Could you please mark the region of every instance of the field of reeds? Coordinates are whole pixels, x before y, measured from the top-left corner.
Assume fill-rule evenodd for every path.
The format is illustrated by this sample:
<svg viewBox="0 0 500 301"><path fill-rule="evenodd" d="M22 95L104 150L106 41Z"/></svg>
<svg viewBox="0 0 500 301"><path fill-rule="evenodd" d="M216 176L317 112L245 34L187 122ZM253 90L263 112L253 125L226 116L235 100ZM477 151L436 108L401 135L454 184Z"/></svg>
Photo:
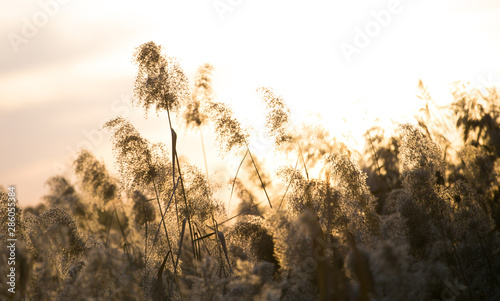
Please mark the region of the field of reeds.
<svg viewBox="0 0 500 301"><path fill-rule="evenodd" d="M37 207L17 208L16 294L9 294L5 280L0 283L0 300L500 300L500 188L499 184L500 128L500 97L495 86L479 89L456 82L451 92L454 100L449 106L438 107L422 82L417 86L423 105L414 124L401 124L394 133L375 126L366 132L365 150L356 151L332 138L325 129L301 127L292 124L286 101L269 87L258 90L266 109L266 127L276 152L286 153L291 162L274 171L266 167L249 146L250 134L228 105L218 101L212 85L212 65L201 65L191 84L177 61L164 55L159 45L149 42L138 47L132 58L139 68L134 89L134 105L167 113L171 145L149 142L128 120L118 117L108 121L105 127L111 134L118 175L112 175L106 166L90 152L83 150L74 162L75 183L57 175L47 180L50 192ZM208 128L216 134L216 143L222 155L238 156L241 163L229 184L231 201L218 199L215 194L221 187L205 169L188 164L176 150L179 130ZM6 240L8 190L0 186L0 240ZM0 249L0 275L8 275L8 250ZM227 204L236 208L229 216ZM182 122L186 127L173 128Z"/></svg>

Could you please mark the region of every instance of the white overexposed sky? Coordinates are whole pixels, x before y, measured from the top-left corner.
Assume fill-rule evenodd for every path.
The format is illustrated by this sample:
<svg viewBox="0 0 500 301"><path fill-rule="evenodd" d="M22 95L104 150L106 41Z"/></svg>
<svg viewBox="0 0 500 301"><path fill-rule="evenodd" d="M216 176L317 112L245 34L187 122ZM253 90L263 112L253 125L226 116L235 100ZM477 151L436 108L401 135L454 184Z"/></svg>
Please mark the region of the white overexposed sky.
<svg viewBox="0 0 500 301"><path fill-rule="evenodd" d="M20 201L24 205L37 203L46 190L43 182L57 173L71 176L69 163L78 147L88 147L112 169L110 134L99 130L101 123L119 114L129 117L147 139L168 142L168 124L164 117L151 113L146 121L142 109L129 106L136 68L130 61L134 48L151 40L162 45L167 55L177 57L190 78L199 65L207 62L216 66L215 87L219 99L232 105L238 117L258 128L263 119L256 87L269 86L286 99L297 123L319 113L326 127L338 138L350 134L357 139L379 117L382 125L389 126L392 121L403 121L411 117L421 104L416 96L418 79L422 79L436 100L443 103L449 100L450 82L462 80L480 83L488 78L498 81L500 73L500 3L494 0L460 1L401 0L369 1L291 1L229 0L99 1L95 0L31 1L0 0L0 185L16 184ZM198 134L180 135L179 150L198 166L203 167ZM371 33L347 60L342 48L346 43L355 48L360 32L365 33ZM222 160L210 162L211 173L225 164ZM205 133L206 146L211 146L212 135ZM207 156L216 157L216 150L209 148ZM26 22L39 24L27 29Z"/></svg>

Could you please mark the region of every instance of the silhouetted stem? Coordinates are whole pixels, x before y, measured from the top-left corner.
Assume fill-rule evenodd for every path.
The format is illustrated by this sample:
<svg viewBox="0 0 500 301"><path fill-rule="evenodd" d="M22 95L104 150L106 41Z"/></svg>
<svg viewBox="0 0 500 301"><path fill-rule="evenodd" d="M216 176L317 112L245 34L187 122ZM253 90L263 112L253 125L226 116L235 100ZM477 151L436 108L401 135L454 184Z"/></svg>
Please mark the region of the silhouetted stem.
<svg viewBox="0 0 500 301"><path fill-rule="evenodd" d="M282 197L282 198L278 207L278 211L279 211L282 204L290 187L293 180L293 178L291 178L288 184L284 194ZM298 156L294 169L296 169L299 161L299 157Z"/></svg>
<svg viewBox="0 0 500 301"><path fill-rule="evenodd" d="M248 146L248 144L246 144L248 152L252 161L254 167L256 171L256 173L260 181L265 194L271 209L273 208L269 197L266 190L265 185L261 177L257 167L250 150Z"/></svg>
<svg viewBox="0 0 500 301"><path fill-rule="evenodd" d="M237 176L242 165L245 159L247 154L248 154L248 150L247 150L240 163L236 172L235 176L233 180L233 182L231 190L230 197L228 205L228 216L230 211L230 206L233 193Z"/></svg>
<svg viewBox="0 0 500 301"><path fill-rule="evenodd" d="M199 127L200 136L202 145L203 155L205 167L206 174L207 180L209 179L209 175L207 162L205 148L203 136L202 129L203 128Z"/></svg>
<svg viewBox="0 0 500 301"><path fill-rule="evenodd" d="M118 216L115 204L113 202L114 211L121 233L123 238L124 244L124 249L126 253L129 260L129 262L131 262L131 258L128 249L128 243L127 238L121 223Z"/></svg>
<svg viewBox="0 0 500 301"><path fill-rule="evenodd" d="M191 212L188 204L183 181L180 165L178 157L176 150L176 141L173 139L176 139L176 134L172 127L171 118L169 109L167 104L167 112L169 124L170 128L173 147L172 151L173 153L173 170L175 174L175 162L177 163L177 167L179 172L179 176L181 181L181 185L182 193L184 200L186 208L187 221L188 221L190 236L193 249L193 254L196 259L196 251L194 239L193 234L193 229L191 223L191 217L190 219ZM175 185L175 177L172 184Z"/></svg>
<svg viewBox="0 0 500 301"><path fill-rule="evenodd" d="M169 237L165 222L164 221L163 213L161 207L159 196L154 178L153 180L154 190L155 192L157 203L159 207L159 210L161 215L161 219L160 223L163 223L164 228L166 236L169 249L169 251L172 251L171 243ZM172 264L174 264L174 261L172 256ZM174 276L175 278L175 275Z"/></svg>

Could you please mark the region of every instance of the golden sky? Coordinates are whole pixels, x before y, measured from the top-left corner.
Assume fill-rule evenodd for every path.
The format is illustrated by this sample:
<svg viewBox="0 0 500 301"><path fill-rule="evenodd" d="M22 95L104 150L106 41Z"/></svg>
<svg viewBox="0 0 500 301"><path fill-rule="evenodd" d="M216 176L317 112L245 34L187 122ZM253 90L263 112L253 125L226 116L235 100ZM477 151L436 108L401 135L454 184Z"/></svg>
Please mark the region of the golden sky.
<svg viewBox="0 0 500 301"><path fill-rule="evenodd" d="M120 114L127 116L146 137L154 141L168 141L168 125L164 117L153 114L145 121L142 109L128 106L136 68L131 62L133 48L151 40L163 46L167 55L177 57L188 75L192 76L199 65L208 62L216 67L215 87L220 100L231 103L238 117L259 129L263 113L256 91L257 86L270 86L285 97L298 123L318 113L327 127L338 137L351 133L355 140L379 118L386 127L393 121L403 121L411 117L421 104L415 96L419 78L427 85L436 101L444 103L449 100L450 83L457 80L467 80L475 84L500 82L500 2L491 0L447 1L402 0L370 1L316 1L210 0L120 1L71 0L59 1L22 1L0 0L0 185L16 184L21 204L34 204L46 192L45 181L55 173L72 174L69 167L63 168L79 146L86 146L112 166L110 134L99 130L101 122ZM180 143L181 151L202 168L198 135L183 135ZM223 162L211 162L212 173ZM216 151L210 148L208 156L216 156ZM211 145L209 133L205 144Z"/></svg>

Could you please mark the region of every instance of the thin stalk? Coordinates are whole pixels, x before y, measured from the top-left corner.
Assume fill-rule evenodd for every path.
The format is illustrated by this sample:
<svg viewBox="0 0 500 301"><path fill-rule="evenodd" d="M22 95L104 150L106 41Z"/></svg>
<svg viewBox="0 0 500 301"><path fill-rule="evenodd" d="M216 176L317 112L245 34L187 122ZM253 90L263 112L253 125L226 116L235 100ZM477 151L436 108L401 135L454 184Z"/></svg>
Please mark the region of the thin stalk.
<svg viewBox="0 0 500 301"><path fill-rule="evenodd" d="M174 278L176 273L178 264L182 249L184 234L185 233L186 219L184 219L182 224L182 228L181 233L179 245L177 256L174 266ZM168 296L170 296L171 288L172 290L172 285L173 281L172 281L169 287L168 292ZM172 258L174 257L172 256L171 256Z"/></svg>
<svg viewBox="0 0 500 301"><path fill-rule="evenodd" d="M217 245L219 246L219 250L222 258L222 253L224 253L225 257L226 258L230 273L232 274L232 270L228 256L226 242L225 244L225 239L223 233L218 230L218 224L212 215L212 220L214 224L214 232L216 233ZM225 271L224 269L224 273L225 275Z"/></svg>
<svg viewBox="0 0 500 301"><path fill-rule="evenodd" d="M265 188L265 185L261 177L255 162L250 150L248 146L248 144L246 144L248 153L249 154L258 177L260 181L265 194L268 202L271 209L273 208L269 197Z"/></svg>
<svg viewBox="0 0 500 301"><path fill-rule="evenodd" d="M172 199L174 195L180 179L178 179L178 180L174 187L174 190L171 195L169 201L166 206L164 214L162 217L162 220L161 220L155 233L155 236L153 240L153 243L155 243L157 239L159 232L159 231L161 228L161 226L164 221L164 219L168 211L168 209L171 203Z"/></svg>
<svg viewBox="0 0 500 301"><path fill-rule="evenodd" d="M161 223L163 223L164 228L167 240L168 248L169 246L169 251L172 251L171 243L169 237L168 233L164 219L159 198L159 196L154 178L153 181L154 189L155 193L157 202L161 216ZM174 266L174 260L172 255L172 263ZM175 278L175 275L174 276Z"/></svg>
<svg viewBox="0 0 500 301"><path fill-rule="evenodd" d="M107 228L107 233L106 238L105 245L107 248L108 244L109 237L112 221L114 217L114 216L112 213L110 220L110 221Z"/></svg>
<svg viewBox="0 0 500 301"><path fill-rule="evenodd" d="M172 254L171 250L169 250L163 260L157 273L157 287L159 288L161 288L157 290L156 294L163 289L161 289L162 285L162 281L163 271L166 263L170 254L171 256ZM173 284L173 278L171 282L169 282L167 278L167 283L169 289L172 282ZM157 297L153 300L161 300L160 296L155 296Z"/></svg>
<svg viewBox="0 0 500 301"><path fill-rule="evenodd" d="M207 246L204 239L211 236L212 235L216 234L215 233L209 234L204 234L199 230L201 229L193 220L193 222L195 225L197 233L198 231L199 237L197 240L198 241L202 241L206 251L210 257L210 251ZM200 249L201 251L201 246Z"/></svg>
<svg viewBox="0 0 500 301"><path fill-rule="evenodd" d="M180 167L180 165L177 153L174 154L176 154L176 158L177 166L179 171L179 175L181 182L181 187L184 200L186 208L187 215L187 219L190 232L190 236L194 254L196 255L195 243L194 241L193 232L193 228L191 224L191 219L190 214L191 216L191 211L189 210L189 206L187 201L187 197L186 197L184 185Z"/></svg>
<svg viewBox="0 0 500 301"><path fill-rule="evenodd" d="M309 176L306 164L303 153L302 148L299 142L297 142L297 144L299 148L300 157L301 157L303 162L304 168L304 170L306 174L306 179L309 180Z"/></svg>
<svg viewBox="0 0 500 301"><path fill-rule="evenodd" d="M299 154L302 160L304 168L304 170L306 174L306 179L309 180L309 176L308 172L307 167L303 153L301 145L299 141L296 142L296 143L299 149ZM292 127L295 133L297 133L297 131L295 127L292 122Z"/></svg>
<svg viewBox="0 0 500 301"><path fill-rule="evenodd" d="M284 194L282 197L282 198L278 207L278 211L279 211L282 204L288 191L290 186L291 186L291 181L292 183L293 178L291 178L289 183L288 184ZM296 169L299 161L299 157L298 156L294 169Z"/></svg>
<svg viewBox="0 0 500 301"><path fill-rule="evenodd" d="M175 183L175 164L176 148L176 144L177 136L175 132L172 128L170 128L171 132L172 152L172 182L174 186L173 189L174 202L175 206L177 222L178 231L180 231L179 226L180 228L180 221L179 217L177 200L176 193L175 195L177 185ZM169 117L169 123L170 121L170 115Z"/></svg>
<svg viewBox="0 0 500 301"><path fill-rule="evenodd" d="M130 263L131 261L132 263L128 248L128 243L127 238L121 223L118 216L115 204L113 202L114 211L120 229L124 242L124 249L126 253Z"/></svg>
<svg viewBox="0 0 500 301"><path fill-rule="evenodd" d="M228 216L230 211L230 206L233 193L237 176L242 165L248 153L248 148L240 163L236 172L235 177L234 177L232 186L231 190L230 197L228 205Z"/></svg>
<svg viewBox="0 0 500 301"><path fill-rule="evenodd" d="M263 202L263 201L260 202L250 207L243 211L242 211L238 214L232 217L227 219L224 221L218 224L221 225L241 215L251 210L252 208L253 210L253 207L257 206Z"/></svg>
<svg viewBox="0 0 500 301"><path fill-rule="evenodd" d="M205 168L207 179L207 180L209 179L209 175L207 162L205 148L203 136L202 129L200 125L199 129L201 141L203 153L204 162Z"/></svg>
<svg viewBox="0 0 500 301"><path fill-rule="evenodd" d="M166 102L167 102L167 106L166 106L169 125L170 131L171 131L172 153L172 184L175 186L175 156L176 156L175 152L176 146L176 135L174 130L173 130L168 103L168 101L166 98L166 92L163 86L162 87L163 97ZM178 231L180 230L179 228L180 224L179 223L180 221L178 211L177 199L174 193L174 200L176 212L177 220ZM175 187L174 188L174 192L175 192Z"/></svg>
<svg viewBox="0 0 500 301"><path fill-rule="evenodd" d="M191 223L190 212L185 191L182 175L179 161L178 156L176 150L176 136L174 129L172 127L170 112L168 105L166 107L170 130L171 130L172 143L173 149L172 148L173 156L173 171L175 174L175 162L177 163L177 167L179 172L179 175L181 182L182 193L184 200L186 208L188 225L189 225L190 235L194 255L196 255L195 242L194 243L193 233L193 229ZM175 183L175 178L173 178L173 183Z"/></svg>
<svg viewBox="0 0 500 301"><path fill-rule="evenodd" d="M223 270L219 272L219 277L221 277L221 272L224 273L224 277L227 277L226 272L224 266L224 261L222 255L222 251L218 235L218 228L217 223L212 213L212 219L214 232L216 241L216 245L218 246L219 254L219 261L221 265L222 269Z"/></svg>

